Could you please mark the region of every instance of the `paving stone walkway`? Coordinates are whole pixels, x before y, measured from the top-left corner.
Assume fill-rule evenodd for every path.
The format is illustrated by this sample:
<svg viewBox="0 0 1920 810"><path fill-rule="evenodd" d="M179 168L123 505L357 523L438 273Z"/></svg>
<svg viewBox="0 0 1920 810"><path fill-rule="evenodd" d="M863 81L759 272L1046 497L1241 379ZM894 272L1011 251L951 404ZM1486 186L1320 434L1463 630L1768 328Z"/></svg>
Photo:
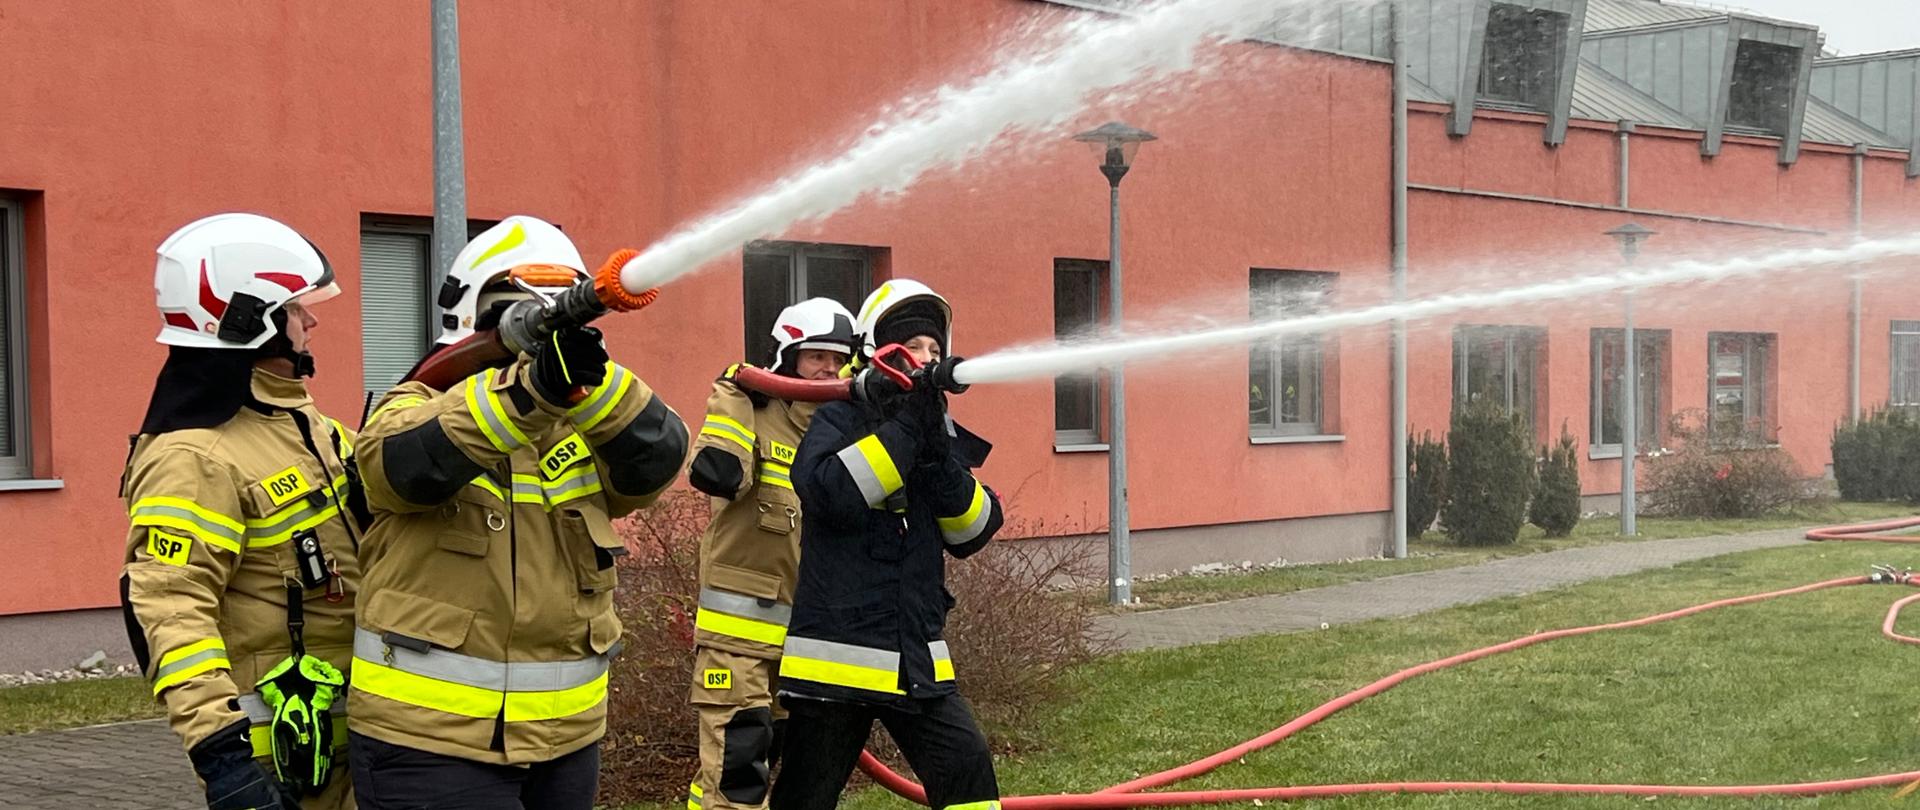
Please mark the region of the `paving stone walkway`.
<svg viewBox="0 0 1920 810"><path fill-rule="evenodd" d="M1803 543L1801 530L1784 530L1718 537L1611 544L1499 560L1478 565L1401 575L1280 595L1249 598L1208 605L1101 617L1099 626L1117 637L1121 649L1136 650L1210 643L1248 635L1318 629L1322 623L1331 625L1410 615L1509 596L1520 595L1737 552ZM157 720L0 737L0 808L29 810L197 810L204 807L198 787L174 737L163 722Z"/></svg>

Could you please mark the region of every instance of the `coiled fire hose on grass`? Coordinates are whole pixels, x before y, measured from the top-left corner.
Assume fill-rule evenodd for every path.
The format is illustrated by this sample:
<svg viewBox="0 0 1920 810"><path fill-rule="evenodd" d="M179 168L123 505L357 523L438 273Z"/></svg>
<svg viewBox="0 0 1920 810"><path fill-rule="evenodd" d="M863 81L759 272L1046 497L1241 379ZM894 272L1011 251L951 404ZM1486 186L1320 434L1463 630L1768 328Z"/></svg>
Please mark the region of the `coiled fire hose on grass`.
<svg viewBox="0 0 1920 810"><path fill-rule="evenodd" d="M1204 774L1293 736L1342 710L1421 675L1554 640L1606 631L1642 627L1714 610L1840 587L1880 583L1920 587L1911 573L1876 565L1872 575L1829 580L1792 588L1720 600L1627 621L1542 632L1405 669L1332 700L1266 734L1197 761L1088 794L1062 794L1007 797L1000 802L1006 810L1051 810L1180 806L1236 802L1292 800L1371 794L1423 794L1476 792L1529 795L1558 794L1695 797L1809 796L1879 787L1912 786L1920 782L1920 771L1827 781L1727 786L1486 782L1385 782L1144 793ZM1876 533L1920 525L1920 518L1814 530L1807 539L1863 539L1920 542L1920 538ZM891 792L924 805L925 790L864 751L860 760L860 769ZM1881 626L1884 635L1895 641L1920 645L1920 639L1894 632L1900 611L1920 597L1917 593L1892 603Z"/></svg>

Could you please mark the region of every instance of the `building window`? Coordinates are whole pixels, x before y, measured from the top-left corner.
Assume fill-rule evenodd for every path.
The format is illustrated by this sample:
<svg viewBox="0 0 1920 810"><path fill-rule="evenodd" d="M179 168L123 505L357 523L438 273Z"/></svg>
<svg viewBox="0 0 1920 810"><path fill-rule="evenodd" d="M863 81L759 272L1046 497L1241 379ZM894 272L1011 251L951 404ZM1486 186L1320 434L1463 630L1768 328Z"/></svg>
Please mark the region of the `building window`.
<svg viewBox="0 0 1920 810"><path fill-rule="evenodd" d="M1625 364L1623 329L1593 329L1591 335L1592 394L1590 443L1594 448L1611 447L1617 452L1623 440L1621 410ZM1636 447L1640 452L1659 447L1668 413L1664 382L1668 365L1670 337L1665 330L1636 330L1637 397L1639 406L1636 416Z"/></svg>
<svg viewBox="0 0 1920 810"><path fill-rule="evenodd" d="M1907 411L1911 414L1920 414L1920 320L1897 320L1891 322L1891 337L1890 358L1891 380L1889 406Z"/></svg>
<svg viewBox="0 0 1920 810"><path fill-rule="evenodd" d="M378 398L400 381L426 353L440 332L434 295L431 289L432 222L431 218L363 214L361 233L361 276L359 281L362 322L363 384L369 400ZM497 222L471 219L467 227L470 240Z"/></svg>
<svg viewBox="0 0 1920 810"><path fill-rule="evenodd" d="M1250 349L1248 402L1250 435L1256 437L1326 434L1323 423L1323 351L1327 340L1319 334L1291 334L1254 344ZM1255 269L1250 274L1250 313L1252 320L1261 321L1306 315L1323 310L1336 274L1311 272Z"/></svg>
<svg viewBox="0 0 1920 810"><path fill-rule="evenodd" d="M782 309L803 300L818 297L832 298L855 312L871 288L873 249L852 246L774 242L754 242L746 248L744 259L745 347L747 360L760 364L771 364L777 345L770 332Z"/></svg>
<svg viewBox="0 0 1920 810"><path fill-rule="evenodd" d="M1708 434L1711 442L1732 444L1774 442L1774 412L1772 400L1776 336L1772 334L1744 333L1711 333L1709 337L1709 393Z"/></svg>
<svg viewBox="0 0 1920 810"><path fill-rule="evenodd" d="M1729 90L1726 124L1784 136L1791 120L1791 105L1798 78L1802 51L1798 47L1743 39L1738 45Z"/></svg>
<svg viewBox="0 0 1920 810"><path fill-rule="evenodd" d="M1469 325L1456 327L1454 337L1454 409L1458 411L1470 403L1489 401L1501 406L1508 414L1521 416L1533 433L1537 404L1536 388L1545 354L1545 331L1537 327Z"/></svg>
<svg viewBox="0 0 1920 810"><path fill-rule="evenodd" d="M0 479L30 478L32 456L28 430L25 307L24 235L22 208L15 200L0 196Z"/></svg>
<svg viewBox="0 0 1920 810"><path fill-rule="evenodd" d="M1489 7L1478 93L1481 100L1545 110L1551 108L1558 89L1560 69L1566 52L1566 32L1571 18L1564 13L1496 2Z"/></svg>
<svg viewBox="0 0 1920 810"><path fill-rule="evenodd" d="M1108 262L1057 258L1053 276L1055 338L1069 340L1094 334L1096 329L1108 323ZM1096 445L1104 442L1104 372L1088 371L1055 377L1055 444L1062 447Z"/></svg>

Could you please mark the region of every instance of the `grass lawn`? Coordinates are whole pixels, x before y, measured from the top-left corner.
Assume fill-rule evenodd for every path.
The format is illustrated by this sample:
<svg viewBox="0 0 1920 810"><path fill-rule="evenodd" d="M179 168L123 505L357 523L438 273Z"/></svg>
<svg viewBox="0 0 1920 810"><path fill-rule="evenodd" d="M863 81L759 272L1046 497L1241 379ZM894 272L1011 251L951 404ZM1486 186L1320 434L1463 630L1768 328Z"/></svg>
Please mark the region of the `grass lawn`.
<svg viewBox="0 0 1920 810"><path fill-rule="evenodd" d="M1838 502L1825 507L1768 518L1748 520L1710 520L1642 517L1638 522L1639 536L1630 538L1620 536L1618 517L1583 520L1569 538L1547 539L1536 526L1525 526L1517 544L1503 547L1462 547L1451 544L1438 532L1429 533L1425 539L1409 543L1409 558L1303 565L1228 574L1177 577L1135 583L1134 594L1142 603L1133 609L1157 609L1281 593L1416 572L1468 565L1503 558L1598 544L1730 534L1857 522L1916 515L1915 507L1899 504ZM1105 600L1104 590L1090 589L1079 594L1081 598L1095 602Z"/></svg>
<svg viewBox="0 0 1920 810"><path fill-rule="evenodd" d="M1408 780L1475 780L1732 784L1822 780L1920 769L1920 701L1911 685L1920 649L1883 639L1878 627L1888 605L1911 589L1861 585L1718 611L1645 628L1560 640L1415 679L1235 765L1177 786L1182 789ZM1864 573L1872 562L1920 566L1920 549L1869 543L1830 543L1744 553L1530 596L1312 633L1250 638L1216 645L1110 656L1073 672L1069 699L1043 726L1035 754L998 763L1007 795L1092 790L1198 758L1263 733L1327 700L1408 666L1543 630L1638 617L1716 599ZM1318 799L1315 808L1626 808L1650 804L1637 798L1454 796ZM1893 790L1883 789L1817 799L1657 799L1665 808L1887 807ZM853 808L906 807L889 795L871 788L848 798Z"/></svg>
<svg viewBox="0 0 1920 810"><path fill-rule="evenodd" d="M107 679L32 685L0 689L0 736L50 729L67 728L160 716L160 711L145 680L141 678L111 678Z"/></svg>

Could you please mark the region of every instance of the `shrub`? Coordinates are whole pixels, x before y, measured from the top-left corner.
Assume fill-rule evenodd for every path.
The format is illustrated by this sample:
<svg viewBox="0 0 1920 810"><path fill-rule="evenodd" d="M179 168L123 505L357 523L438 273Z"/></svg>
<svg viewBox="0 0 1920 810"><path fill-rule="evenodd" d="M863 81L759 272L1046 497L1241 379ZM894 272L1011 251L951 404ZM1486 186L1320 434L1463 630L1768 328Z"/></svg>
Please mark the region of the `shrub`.
<svg viewBox="0 0 1920 810"><path fill-rule="evenodd" d="M1450 493L1441 517L1450 538L1462 545L1502 545L1514 543L1525 520L1534 477L1532 441L1521 418L1506 414L1500 406L1480 401L1456 411L1448 437Z"/></svg>
<svg viewBox="0 0 1920 810"><path fill-rule="evenodd" d="M693 621L696 607L699 539L709 520L708 498L693 490L670 490L651 508L615 526L632 553L619 559L620 577L615 596L616 608L625 626L624 648L610 670L608 730L603 746L601 801L615 807L642 801L683 800L698 759L697 716L689 701L692 672Z"/></svg>
<svg viewBox="0 0 1920 810"><path fill-rule="evenodd" d="M1752 440L1724 436L1710 442L1701 427L1705 412L1695 409L1674 415L1671 430L1670 450L1647 460L1647 512L1651 514L1708 518L1750 518L1809 505L1822 500L1817 486L1802 475L1790 456L1780 448ZM1746 436L1763 435L1750 430Z"/></svg>
<svg viewBox="0 0 1920 810"><path fill-rule="evenodd" d="M633 553L623 558L616 604L626 628L625 647L611 669L608 731L603 750L601 803L616 807L639 802L682 802L697 762L696 714L689 703L699 539L709 519L708 499L696 492L675 489L649 510L616 526ZM962 692L973 705L997 751L1009 753L1023 747L1032 718L1059 692L1059 677L1068 667L1097 655L1107 643L1093 628L1093 608L1057 587L1062 583L1102 578L1093 564L1100 549L1092 544L996 542L972 558L949 563L947 585L959 602L949 617L946 635L958 666ZM901 761L884 734L875 734L872 749L898 768Z"/></svg>
<svg viewBox="0 0 1920 810"><path fill-rule="evenodd" d="M1423 433L1418 440L1408 436L1408 455L1407 534L1417 540L1431 527L1448 497L1449 477L1447 450L1444 441L1435 439L1430 433Z"/></svg>
<svg viewBox="0 0 1920 810"><path fill-rule="evenodd" d="M1916 474L1920 474L1920 423L1900 410L1882 410L1870 414L1863 420L1841 424L1834 429L1831 446L1835 477L1842 498L1859 501L1920 500L1920 480L1916 480Z"/></svg>
<svg viewBox="0 0 1920 810"><path fill-rule="evenodd" d="M1548 538L1567 537L1579 522L1581 513L1581 493L1575 440L1563 423L1561 436L1556 446L1550 449L1543 447L1539 464L1538 485L1529 508L1529 522L1543 530Z"/></svg>

